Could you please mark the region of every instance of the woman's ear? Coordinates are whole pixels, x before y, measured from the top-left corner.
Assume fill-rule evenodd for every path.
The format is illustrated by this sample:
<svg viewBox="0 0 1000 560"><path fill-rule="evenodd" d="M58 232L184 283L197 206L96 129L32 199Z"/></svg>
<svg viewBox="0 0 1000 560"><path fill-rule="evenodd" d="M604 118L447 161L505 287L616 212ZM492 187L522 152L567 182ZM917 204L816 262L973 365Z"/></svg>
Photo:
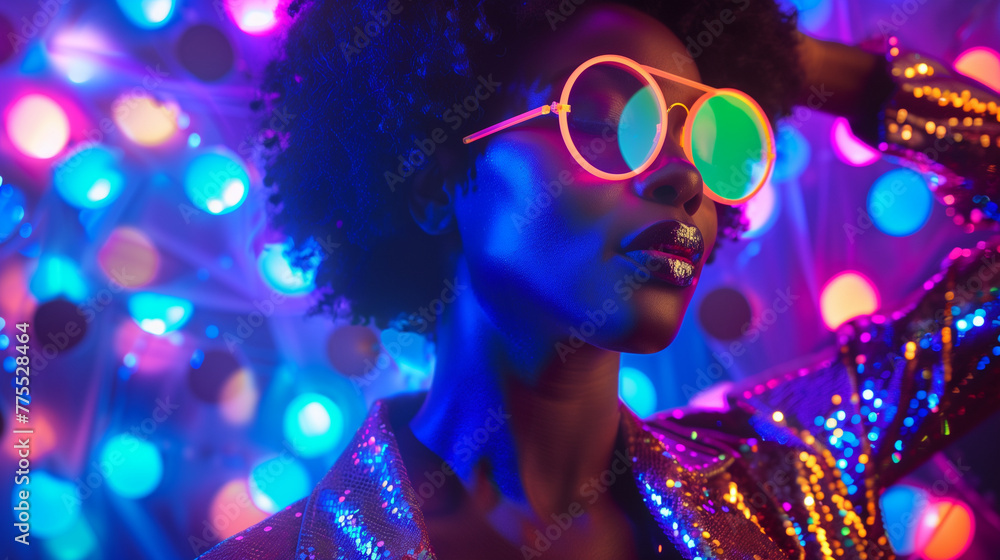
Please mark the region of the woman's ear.
<svg viewBox="0 0 1000 560"><path fill-rule="evenodd" d="M444 164L436 158L430 161L429 165L415 174L413 186L409 193L409 205L411 214L416 223L426 232L432 235L438 235L450 232L457 228L454 203L457 185L453 179L449 180L444 171Z"/></svg>

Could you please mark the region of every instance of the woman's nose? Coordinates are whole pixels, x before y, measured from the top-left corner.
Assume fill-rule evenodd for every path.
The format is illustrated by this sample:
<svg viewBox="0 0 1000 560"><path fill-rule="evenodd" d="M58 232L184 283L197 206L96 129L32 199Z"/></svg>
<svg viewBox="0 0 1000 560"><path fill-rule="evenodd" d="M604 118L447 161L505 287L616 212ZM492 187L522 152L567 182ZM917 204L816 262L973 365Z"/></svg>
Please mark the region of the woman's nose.
<svg viewBox="0 0 1000 560"><path fill-rule="evenodd" d="M683 159L675 157L664 157L654 162L652 166L634 179L633 183L635 191L641 197L659 203L682 207L690 215L694 215L700 207L703 197L703 182L700 174L693 164Z"/></svg>

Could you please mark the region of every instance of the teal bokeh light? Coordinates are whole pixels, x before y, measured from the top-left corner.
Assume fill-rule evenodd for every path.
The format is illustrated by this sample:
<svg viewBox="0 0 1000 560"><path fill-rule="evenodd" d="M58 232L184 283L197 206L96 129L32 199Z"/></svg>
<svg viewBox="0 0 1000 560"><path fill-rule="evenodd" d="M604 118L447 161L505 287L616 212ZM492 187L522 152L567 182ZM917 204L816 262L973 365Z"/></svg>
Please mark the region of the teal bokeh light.
<svg viewBox="0 0 1000 560"><path fill-rule="evenodd" d="M330 398L317 393L305 393L294 398L286 409L283 424L285 437L302 457L316 457L332 450L344 435L345 421L343 412Z"/></svg>
<svg viewBox="0 0 1000 560"><path fill-rule="evenodd" d="M128 434L122 434L112 438L105 444L100 456L100 464L108 467L106 475L108 486L120 496L132 499L144 498L157 488L162 478L163 464L161 454L153 444Z"/></svg>
<svg viewBox="0 0 1000 560"><path fill-rule="evenodd" d="M117 0L118 5L128 20L138 27L145 29L156 29L168 24L175 12L175 0Z"/></svg>
<svg viewBox="0 0 1000 560"><path fill-rule="evenodd" d="M258 259L259 272L268 285L280 293L287 295L305 295L312 291L315 287L314 279L316 270L321 260L318 255L311 259L307 269L302 269L294 266L286 252L290 244L273 243L265 245Z"/></svg>
<svg viewBox="0 0 1000 560"><path fill-rule="evenodd" d="M250 496L254 504L260 509L268 513L275 513L307 495L311 488L311 481L308 472L300 462L289 456L282 455L264 460L259 463L252 469L249 479Z"/></svg>
<svg viewBox="0 0 1000 560"><path fill-rule="evenodd" d="M87 293L87 287L76 263L68 258L61 256L46 256L41 258L29 284L30 292L40 301L45 301L62 296L76 303L82 303Z"/></svg>
<svg viewBox="0 0 1000 560"><path fill-rule="evenodd" d="M60 196L70 205L80 209L105 207L115 201L123 191L125 184L125 178L118 168L120 155L102 146L94 146L72 152L55 166L53 172L53 184Z"/></svg>
<svg viewBox="0 0 1000 560"><path fill-rule="evenodd" d="M185 177L185 191L188 197L196 207L211 214L219 215L231 212L239 208L246 199L250 183L248 171L237 155L224 148L217 148L197 155L189 164Z"/></svg>
<svg viewBox="0 0 1000 560"><path fill-rule="evenodd" d="M619 371L619 392L622 399L638 416L645 417L653 414L656 410L657 401L655 388L649 378L637 368L625 367Z"/></svg>
<svg viewBox="0 0 1000 560"><path fill-rule="evenodd" d="M160 335L180 329L189 319L192 313L193 307L190 301L176 297L152 293L139 293L130 297L128 303L129 312L133 319L143 330L152 334Z"/></svg>
<svg viewBox="0 0 1000 560"><path fill-rule="evenodd" d="M30 479L29 484L14 486L12 497L13 515L15 522L20 522L19 516L23 510L19 508L21 501L19 491L28 491L28 501L30 509L28 511L31 535L46 538L54 537L64 533L71 528L80 516L81 503L77 489L71 482L55 477L43 470L33 471L29 473Z"/></svg>

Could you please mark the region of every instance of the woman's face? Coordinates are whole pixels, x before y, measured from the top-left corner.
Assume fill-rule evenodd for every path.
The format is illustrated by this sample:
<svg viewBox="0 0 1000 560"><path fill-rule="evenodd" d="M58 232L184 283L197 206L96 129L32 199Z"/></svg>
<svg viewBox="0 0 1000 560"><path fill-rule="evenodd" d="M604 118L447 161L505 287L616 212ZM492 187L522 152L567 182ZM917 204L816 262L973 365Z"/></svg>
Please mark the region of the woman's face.
<svg viewBox="0 0 1000 560"><path fill-rule="evenodd" d="M602 180L582 168L565 148L555 116L546 116L484 139L486 149L477 160L473 188L456 196L455 210L464 253L477 301L497 327L506 332L526 333L536 340L570 339L571 345L589 344L616 351L647 353L664 349L675 337L716 236L717 220L714 203L703 194L701 178L678 144L685 111L679 107L670 112L667 141L651 166L634 178L617 181ZM597 55L614 54L700 82L700 76L680 40L660 22L630 9L613 6L581 6L562 21L553 22L556 28L524 57L520 76L524 83L536 83L542 92L531 101L530 108L557 100L568 74L581 63ZM673 82L658 79L668 105L679 101L690 108L701 92ZM499 103L507 116L523 109L525 99L512 99L511 89L504 88L482 104Z"/></svg>

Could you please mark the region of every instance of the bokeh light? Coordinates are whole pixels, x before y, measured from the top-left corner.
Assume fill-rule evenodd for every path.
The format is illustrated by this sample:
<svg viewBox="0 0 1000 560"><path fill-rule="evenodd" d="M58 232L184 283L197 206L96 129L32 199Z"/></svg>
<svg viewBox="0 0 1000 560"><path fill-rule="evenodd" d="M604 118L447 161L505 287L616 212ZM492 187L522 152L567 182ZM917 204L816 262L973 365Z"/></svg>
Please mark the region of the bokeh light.
<svg viewBox="0 0 1000 560"><path fill-rule="evenodd" d="M777 219L778 200L776 190L772 182L768 179L755 196L745 203L745 215L749 223L748 229L742 236L748 239L753 239L759 237L765 233L773 226Z"/></svg>
<svg viewBox="0 0 1000 560"><path fill-rule="evenodd" d="M0 187L0 242L5 240L18 230L26 213L26 198L21 190L9 184L2 184Z"/></svg>
<svg viewBox="0 0 1000 560"><path fill-rule="evenodd" d="M69 139L70 127L68 118L64 110L52 98L39 94L30 94L22 97L13 103L8 110L5 121L7 134L16 148L25 155L40 159L50 158L62 151Z"/></svg>
<svg viewBox="0 0 1000 560"><path fill-rule="evenodd" d="M123 434L111 438L104 446L100 456L101 464L111 465L109 472L105 474L109 487L119 495L131 499L143 498L155 490L162 478L163 470L163 461L159 451L152 443L129 434Z"/></svg>
<svg viewBox="0 0 1000 560"><path fill-rule="evenodd" d="M86 337L89 327L85 313L81 313L80 308L74 303L62 297L58 297L41 303L35 310L32 326L37 339L52 345L58 352L63 352L76 346Z"/></svg>
<svg viewBox="0 0 1000 560"><path fill-rule="evenodd" d="M252 501L261 510L268 513L275 513L309 494L312 486L308 472L298 460L284 454L259 462L251 471L248 484Z"/></svg>
<svg viewBox="0 0 1000 560"><path fill-rule="evenodd" d="M236 155L224 147L202 153L195 157L189 165L185 177L185 191L188 197L197 208L216 215L229 213L238 208L247 197L250 183L248 170Z"/></svg>
<svg viewBox="0 0 1000 560"><path fill-rule="evenodd" d="M134 320L124 319L115 328L112 345L114 356L136 373L155 374L184 371L185 367L184 359L190 355L194 343L192 338L183 336L181 332L174 332L167 336L161 336L147 332L140 327ZM87 311L93 311L95 317L98 309L92 308ZM97 299L98 304L103 300Z"/></svg>
<svg viewBox="0 0 1000 560"><path fill-rule="evenodd" d="M180 328L187 322L191 315L193 307L190 301L176 297L152 293L139 293L131 296L128 302L129 312L135 322L145 331L152 334L159 335L174 331Z"/></svg>
<svg viewBox="0 0 1000 560"><path fill-rule="evenodd" d="M892 548L899 555L908 555L914 552L916 545L916 532L918 524L924 510L927 506L929 498L925 490L907 485L895 485L886 490L880 498L880 505L884 526Z"/></svg>
<svg viewBox="0 0 1000 560"><path fill-rule="evenodd" d="M190 389L194 396L207 403L218 403L228 382L241 369L241 365L232 352L221 348L212 348L205 350L195 350L189 360L188 383Z"/></svg>
<svg viewBox="0 0 1000 560"><path fill-rule="evenodd" d="M708 293L702 300L699 306L698 315L702 327L709 335L718 340L735 340L743 336L743 328L750 323L753 317L752 308L746 296L740 290L730 287L720 287Z"/></svg>
<svg viewBox="0 0 1000 560"><path fill-rule="evenodd" d="M220 390L218 399L220 414L229 424L239 426L245 425L255 418L260 397L260 393L253 375L249 370L241 368L231 375L223 384Z"/></svg>
<svg viewBox="0 0 1000 560"><path fill-rule="evenodd" d="M177 131L177 117L180 110L174 105L161 103L147 94L136 94L129 92L118 97L112 105L112 113L114 121L127 138L139 145L148 147L161 145L172 137Z"/></svg>
<svg viewBox="0 0 1000 560"><path fill-rule="evenodd" d="M125 186L125 178L119 169L120 153L99 145L95 145L75 150L62 159L53 169L53 183L56 190L67 203L76 208L102 208L112 203L119 197Z"/></svg>
<svg viewBox="0 0 1000 560"><path fill-rule="evenodd" d="M14 486L12 494L12 505L15 509L13 518L17 519L20 510L16 509L21 501L19 495L19 490L27 490L29 494L31 534L44 538L51 538L66 532L77 520L81 512L81 502L77 488L71 482L54 476L43 470L31 471L29 484ZM85 487L82 492L88 492L93 490Z"/></svg>
<svg viewBox="0 0 1000 560"><path fill-rule="evenodd" d="M629 367L622 367L619 373L619 394L623 401L639 416L644 418L656 412L657 398L655 387L646 374L635 368Z"/></svg>
<svg viewBox="0 0 1000 560"><path fill-rule="evenodd" d="M206 526L219 535L219 539L225 539L265 519L268 515L252 504L249 494L248 482L244 477L231 481L224 485L215 495L210 506Z"/></svg>
<svg viewBox="0 0 1000 560"><path fill-rule="evenodd" d="M176 46L177 59L190 73L200 80L206 82L213 82L225 76L233 67L235 60L235 55L232 44L223 32L211 25L205 24L196 24L186 29L178 40Z"/></svg>
<svg viewBox="0 0 1000 560"><path fill-rule="evenodd" d="M772 181L779 181L791 180L799 177L808 166L811 156L811 146L809 142L797 127L780 122L776 131L776 157L771 177Z"/></svg>
<svg viewBox="0 0 1000 560"><path fill-rule="evenodd" d="M361 376L373 370L373 365L377 365L381 350L379 335L369 327L361 325L344 325L332 331L327 341L327 355L334 368L340 373L349 377Z"/></svg>
<svg viewBox="0 0 1000 560"><path fill-rule="evenodd" d="M309 294L315 287L315 272L320 263L321 258L317 255L311 258L307 269L302 269L294 266L286 252L289 244L270 243L264 246L258 258L258 265L261 276L270 287L282 294L293 296Z"/></svg>
<svg viewBox="0 0 1000 560"><path fill-rule="evenodd" d="M332 450L344 435L344 415L338 406L326 396L316 393L306 393L295 397L285 410L283 426L285 437L302 457L316 457Z"/></svg>
<svg viewBox="0 0 1000 560"><path fill-rule="evenodd" d="M934 202L933 197L922 176L912 169L901 168L891 170L880 177L873 183L867 198L867 206L870 217L879 230L889 235L900 237L910 235L921 229L929 219Z"/></svg>
<svg viewBox="0 0 1000 560"><path fill-rule="evenodd" d="M990 48L981 46L969 49L960 54L954 61L954 66L957 71L982 83L1000 92L1000 54Z"/></svg>
<svg viewBox="0 0 1000 560"><path fill-rule="evenodd" d="M970 508L959 500L941 499L933 503L925 509L917 530L917 549L926 560L956 560L968 549L975 532L975 517Z"/></svg>
<svg viewBox="0 0 1000 560"><path fill-rule="evenodd" d="M856 271L844 271L833 277L822 289L820 300L820 307L824 322L829 330L833 330L849 320L858 317L874 313L880 307L880 300L876 287L868 278Z"/></svg>
<svg viewBox="0 0 1000 560"><path fill-rule="evenodd" d="M97 538L86 517L81 515L77 517L72 525L65 531L45 541L45 549L47 553L57 560L80 560L91 556L97 545Z"/></svg>
<svg viewBox="0 0 1000 560"><path fill-rule="evenodd" d="M128 226L122 226L113 230L97 254L97 260L102 270L108 278L114 280L126 288L135 288L144 286L153 281L159 269L160 257L151 240L141 230Z"/></svg>
<svg viewBox="0 0 1000 560"><path fill-rule="evenodd" d="M226 11L240 29L248 34L257 35L268 33L273 29L277 23L276 13L278 8L278 0L225 0Z"/></svg>
<svg viewBox="0 0 1000 560"><path fill-rule="evenodd" d="M849 165L858 167L870 165L879 159L881 155L879 151L869 146L854 135L846 118L838 117L834 121L831 131L831 140L836 156L843 162Z"/></svg>
<svg viewBox="0 0 1000 560"><path fill-rule="evenodd" d="M29 289L38 301L44 301L63 296L72 301L78 303L83 301L87 293L87 287L76 263L68 257L53 255L41 257L29 284Z"/></svg>
<svg viewBox="0 0 1000 560"><path fill-rule="evenodd" d="M89 82L102 68L102 60L106 53L111 52L113 48L101 33L94 28L88 27L81 28L74 27L60 30L52 40L48 55L54 66L60 69L72 83L79 84Z"/></svg>
<svg viewBox="0 0 1000 560"><path fill-rule="evenodd" d="M170 21L175 11L175 5L174 0L117 0L118 5L128 20L138 27L145 29L156 29L164 26Z"/></svg>

